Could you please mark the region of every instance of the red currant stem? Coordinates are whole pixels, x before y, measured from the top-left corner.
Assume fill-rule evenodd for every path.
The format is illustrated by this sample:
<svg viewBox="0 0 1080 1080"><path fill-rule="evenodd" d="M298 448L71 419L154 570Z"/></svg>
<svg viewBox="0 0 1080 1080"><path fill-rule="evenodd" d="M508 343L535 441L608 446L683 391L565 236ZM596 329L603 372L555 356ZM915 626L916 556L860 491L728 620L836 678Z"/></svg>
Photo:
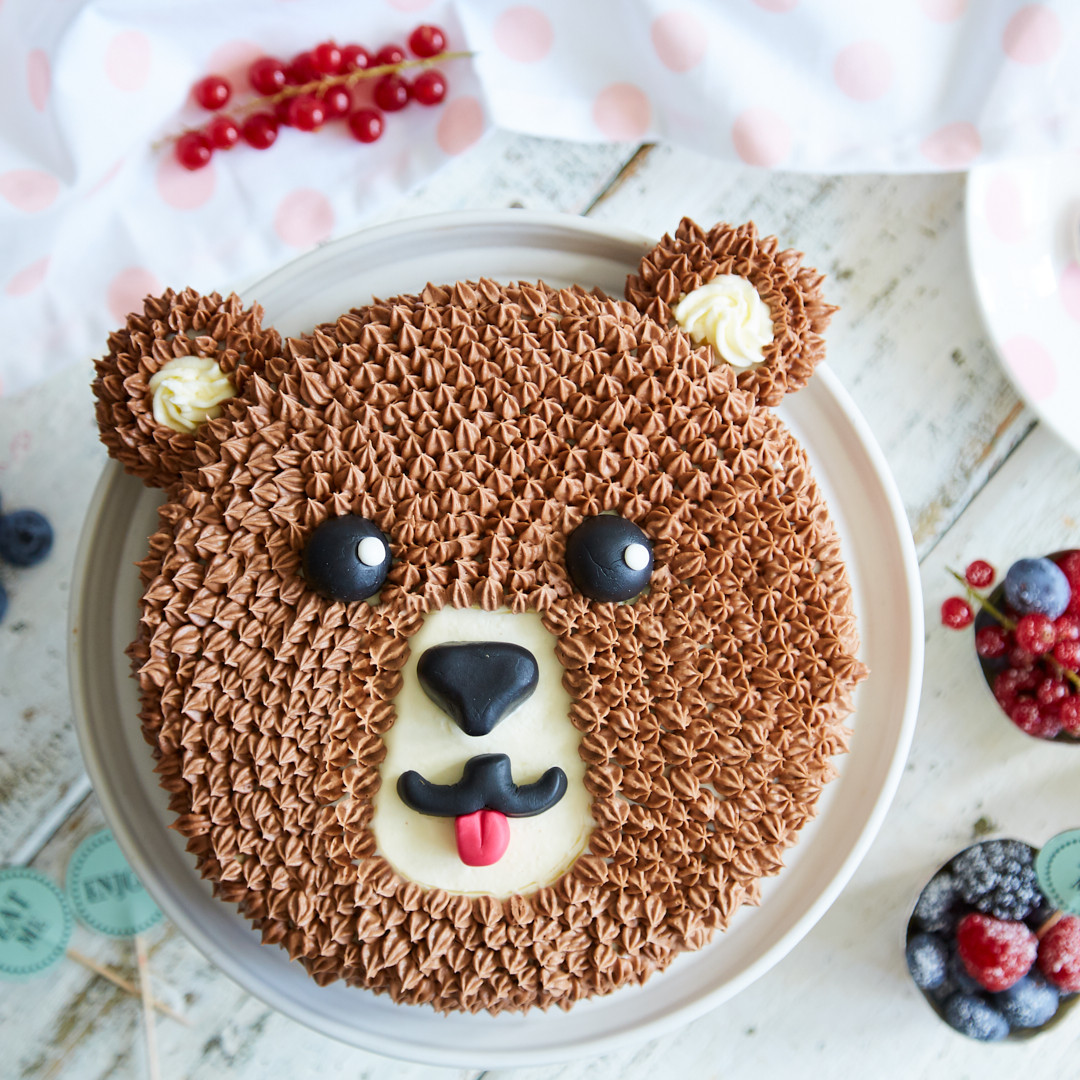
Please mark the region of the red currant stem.
<svg viewBox="0 0 1080 1080"><path fill-rule="evenodd" d="M413 68L428 68L446 61L467 58L475 54L471 51L446 51L431 57L408 59L392 64L385 64L336 75L328 75L304 84L287 86L273 95L255 98L226 110L232 118L272 107L282 101L292 97L324 91L336 86L350 87L365 79L375 78ZM186 130L157 141L151 147L155 151L186 134Z"/></svg>
<svg viewBox="0 0 1080 1080"><path fill-rule="evenodd" d="M947 567L947 571L963 586L969 598L976 603L1004 627L1008 630L1014 631L1017 624L997 608L990 600L971 587L964 576L951 568ZM1041 658L1047 661L1058 677L1066 679L1080 691L1080 675L1062 666L1055 658L1048 653Z"/></svg>

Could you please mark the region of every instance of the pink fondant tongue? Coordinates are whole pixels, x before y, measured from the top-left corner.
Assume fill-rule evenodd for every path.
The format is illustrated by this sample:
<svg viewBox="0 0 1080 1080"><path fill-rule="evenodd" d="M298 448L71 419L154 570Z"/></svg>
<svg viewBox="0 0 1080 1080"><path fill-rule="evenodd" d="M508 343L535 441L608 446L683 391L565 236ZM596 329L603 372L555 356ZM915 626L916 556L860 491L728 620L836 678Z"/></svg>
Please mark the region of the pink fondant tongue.
<svg viewBox="0 0 1080 1080"><path fill-rule="evenodd" d="M455 817L455 829L458 854L464 864L471 866L486 866L495 864L505 852L509 841L509 828L506 816L497 810L482 809L470 814Z"/></svg>

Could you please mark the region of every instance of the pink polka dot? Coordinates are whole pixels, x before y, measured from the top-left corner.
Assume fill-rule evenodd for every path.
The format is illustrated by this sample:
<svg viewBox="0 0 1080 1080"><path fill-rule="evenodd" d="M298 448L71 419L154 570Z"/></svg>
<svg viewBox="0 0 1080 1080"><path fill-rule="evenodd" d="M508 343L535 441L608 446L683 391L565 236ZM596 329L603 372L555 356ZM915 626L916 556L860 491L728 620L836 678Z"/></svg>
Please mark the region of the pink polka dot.
<svg viewBox="0 0 1080 1080"><path fill-rule="evenodd" d="M1075 262L1070 262L1065 268L1059 280L1059 296L1068 315L1080 323L1080 266Z"/></svg>
<svg viewBox="0 0 1080 1080"><path fill-rule="evenodd" d="M121 158L115 162L89 190L85 193L84 198L91 198L108 185L119 173L124 165L125 159Z"/></svg>
<svg viewBox="0 0 1080 1080"><path fill-rule="evenodd" d="M56 177L44 171L30 169L10 170L0 175L0 196L20 210L30 213L40 212L48 208L59 195L60 185Z"/></svg>
<svg viewBox="0 0 1080 1080"><path fill-rule="evenodd" d="M732 140L737 154L747 164L764 167L775 167L787 158L791 149L791 132L786 122L773 111L762 108L747 109L737 117L732 128Z"/></svg>
<svg viewBox="0 0 1080 1080"><path fill-rule="evenodd" d="M617 141L634 141L644 137L650 126L652 109L649 99L641 89L631 83L614 83L602 89L593 102L592 115L595 125L607 138Z"/></svg>
<svg viewBox="0 0 1080 1080"><path fill-rule="evenodd" d="M117 89L127 92L133 92L142 89L146 82L149 74L152 48L149 38L138 30L128 30L115 34L107 46L104 61L106 76Z"/></svg>
<svg viewBox="0 0 1080 1080"><path fill-rule="evenodd" d="M398 11L405 12L413 12L422 10L430 5L431 0L387 0L388 6Z"/></svg>
<svg viewBox="0 0 1080 1080"><path fill-rule="evenodd" d="M177 163L171 146L162 150L155 177L158 194L169 206L179 210L194 210L206 203L214 193L216 180L215 169L213 163L199 170L189 171Z"/></svg>
<svg viewBox="0 0 1080 1080"><path fill-rule="evenodd" d="M476 97L465 96L454 99L444 109L437 125L436 139L439 146L447 155L456 155L463 152L479 140L485 129L485 116L483 107Z"/></svg>
<svg viewBox="0 0 1080 1080"><path fill-rule="evenodd" d="M770 12L779 13L785 13L794 9L800 0L753 0L756 6Z"/></svg>
<svg viewBox="0 0 1080 1080"><path fill-rule="evenodd" d="M298 188L285 196L279 204L274 219L274 227L277 234L286 244L298 248L305 249L327 239L333 230L335 215L329 200L318 191L308 188Z"/></svg>
<svg viewBox="0 0 1080 1080"><path fill-rule="evenodd" d="M1003 344L1002 350L1005 361L1026 395L1034 402L1050 397L1056 388L1058 379L1054 360L1046 348L1038 340L1026 335L1016 335Z"/></svg>
<svg viewBox="0 0 1080 1080"><path fill-rule="evenodd" d="M546 14L537 8L529 5L519 5L507 9L498 17L493 28L493 36L496 46L510 59L525 63L537 62L545 57L551 50L553 39L552 25Z"/></svg>
<svg viewBox="0 0 1080 1080"><path fill-rule="evenodd" d="M233 88L235 102L237 93L244 93L249 91L247 71L253 61L266 53L265 49L252 41L241 39L235 39L226 42L216 48L207 60L206 73L220 75L229 81Z"/></svg>
<svg viewBox="0 0 1080 1080"><path fill-rule="evenodd" d="M840 90L849 97L860 102L871 101L881 98L890 88L893 77L893 63L889 51L879 42L868 40L851 44L838 53L833 68L834 78Z"/></svg>
<svg viewBox="0 0 1080 1080"><path fill-rule="evenodd" d="M703 23L692 12L675 10L665 13L652 22L650 33L653 46L661 62L670 70L681 73L691 70L703 60L707 47L707 32Z"/></svg>
<svg viewBox="0 0 1080 1080"><path fill-rule="evenodd" d="M131 312L142 312L144 299L148 296L160 294L162 290L161 284L152 272L142 267L130 267L116 274L107 287L106 301L109 312L117 322L123 322Z"/></svg>
<svg viewBox="0 0 1080 1080"><path fill-rule="evenodd" d="M33 107L38 111L45 111L51 87L51 72L47 54L42 49L32 49L28 55L27 60L27 84L29 96Z"/></svg>
<svg viewBox="0 0 1080 1080"><path fill-rule="evenodd" d="M1005 53L1016 62L1031 65L1043 63L1053 57L1060 47L1063 37L1062 23L1056 13L1043 4L1029 4L1018 10L1009 21L1003 33L1002 43Z"/></svg>
<svg viewBox="0 0 1080 1080"><path fill-rule="evenodd" d="M925 15L932 20L941 23L953 22L961 17L965 11L968 0L919 0L919 5Z"/></svg>
<svg viewBox="0 0 1080 1080"><path fill-rule="evenodd" d="M20 296L30 293L40 285L46 276L50 260L49 256L45 256L28 265L11 277L5 286L4 293L10 296Z"/></svg>
<svg viewBox="0 0 1080 1080"><path fill-rule="evenodd" d="M943 126L925 139L920 145L920 151L927 160L943 169L960 170L971 164L981 151L981 139L977 130L973 124L966 122L958 122Z"/></svg>
<svg viewBox="0 0 1080 1080"><path fill-rule="evenodd" d="M990 229L1002 242L1010 244L1020 243L1024 238L1025 228L1021 192L1014 179L1006 175L999 174L990 181L986 189L984 212Z"/></svg>

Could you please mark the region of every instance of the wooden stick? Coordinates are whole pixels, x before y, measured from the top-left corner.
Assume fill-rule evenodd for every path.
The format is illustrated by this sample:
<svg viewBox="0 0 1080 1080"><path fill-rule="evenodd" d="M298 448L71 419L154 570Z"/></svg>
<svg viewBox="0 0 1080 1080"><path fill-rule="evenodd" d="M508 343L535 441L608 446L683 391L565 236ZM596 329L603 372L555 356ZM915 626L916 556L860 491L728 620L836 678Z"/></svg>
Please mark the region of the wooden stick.
<svg viewBox="0 0 1080 1080"><path fill-rule="evenodd" d="M139 985L141 992L145 1039L147 1048L149 1080L160 1080L160 1065L157 1048L156 1030L147 951L142 935L137 934L134 939L139 977Z"/></svg>
<svg viewBox="0 0 1080 1080"><path fill-rule="evenodd" d="M66 955L71 959L99 975L133 996L140 997L141 992L138 986L126 979L116 971L104 965L73 948L69 948ZM153 1007L164 1015L186 1026L190 1026L190 1021L167 1004L154 998Z"/></svg>

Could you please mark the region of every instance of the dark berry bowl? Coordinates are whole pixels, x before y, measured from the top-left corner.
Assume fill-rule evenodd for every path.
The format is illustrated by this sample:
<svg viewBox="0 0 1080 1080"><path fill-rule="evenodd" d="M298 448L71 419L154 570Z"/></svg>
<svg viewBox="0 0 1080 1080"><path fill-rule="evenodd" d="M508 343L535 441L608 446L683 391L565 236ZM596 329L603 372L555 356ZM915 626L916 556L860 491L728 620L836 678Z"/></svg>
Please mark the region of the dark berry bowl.
<svg viewBox="0 0 1080 1080"><path fill-rule="evenodd" d="M989 611L983 608L976 613L973 625L977 657L986 683L1001 710L1024 733L1041 740L1067 744L1080 744L1080 690L1069 676L1077 677L1076 671L1068 672L1055 658L1055 649L1037 656L1017 643L1017 631L1007 631ZM991 605L1016 623L1022 616L1010 605L1004 579L987 596ZM1076 606L1070 602L1070 609L1057 620L1058 632L1065 626L1080 636L1080 616L1072 613ZM1069 560L1077 560L1080 553L1074 550L1056 552L1044 558L1058 566ZM1079 636L1075 645L1069 644L1064 648L1080 650Z"/></svg>
<svg viewBox="0 0 1080 1080"><path fill-rule="evenodd" d="M1042 944L1047 932L1061 917L1046 901L1038 887L1034 866L1037 850L1022 841L995 838L964 849L936 872L921 892L907 926L906 959L911 979L940 1018L961 1034L982 1041L1020 1040L1031 1038L1059 1022L1080 994L1059 986Z"/></svg>

